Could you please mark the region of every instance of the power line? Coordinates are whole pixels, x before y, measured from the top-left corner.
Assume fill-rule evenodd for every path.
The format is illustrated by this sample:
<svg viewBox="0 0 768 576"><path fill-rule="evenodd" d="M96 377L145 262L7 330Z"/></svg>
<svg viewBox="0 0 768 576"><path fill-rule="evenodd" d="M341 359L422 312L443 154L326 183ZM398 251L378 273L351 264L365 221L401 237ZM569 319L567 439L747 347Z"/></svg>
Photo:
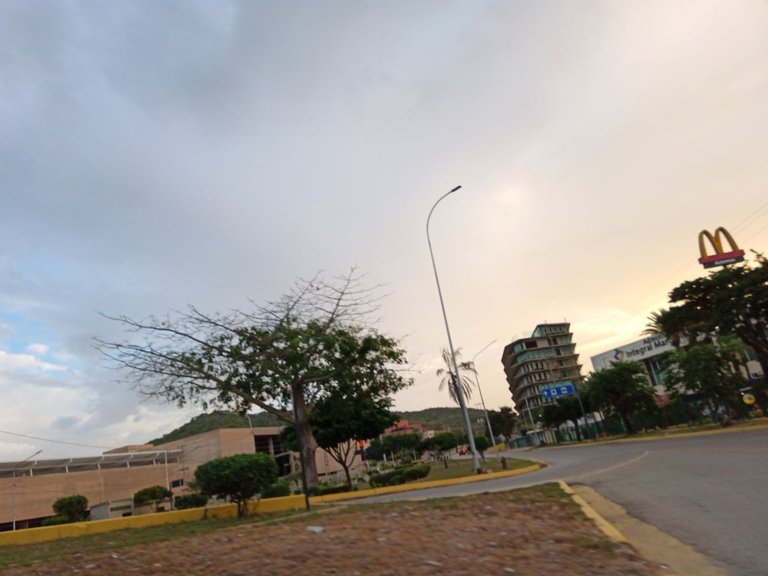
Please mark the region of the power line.
<svg viewBox="0 0 768 576"><path fill-rule="evenodd" d="M0 434L5 434L13 436L36 440L53 443L83 447L105 449L114 449L114 446L108 446L87 444L67 441L50 439L31 435L0 430Z"/></svg>
<svg viewBox="0 0 768 576"><path fill-rule="evenodd" d="M745 227L758 217L760 213L768 209L768 201L755 210L735 226L734 232L739 230Z"/></svg>

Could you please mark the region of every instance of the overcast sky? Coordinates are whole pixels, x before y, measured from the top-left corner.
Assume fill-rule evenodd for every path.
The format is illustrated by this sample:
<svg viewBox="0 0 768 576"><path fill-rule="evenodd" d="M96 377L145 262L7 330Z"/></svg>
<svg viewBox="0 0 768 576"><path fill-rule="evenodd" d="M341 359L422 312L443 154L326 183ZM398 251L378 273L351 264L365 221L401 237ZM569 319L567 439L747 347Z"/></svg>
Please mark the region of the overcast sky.
<svg viewBox="0 0 768 576"><path fill-rule="evenodd" d="M119 328L98 313L144 317L193 304L205 311L223 311L278 297L297 279L323 270L332 277L358 265L370 285L386 284L380 329L403 340L417 375L414 386L395 397L401 410L451 405L434 374L447 343L425 237L426 214L439 196L460 183L464 188L441 203L431 219L432 240L454 340L467 360L495 340L476 360L488 407L512 405L499 357L505 344L530 333L537 323L569 320L586 373L590 356L639 338L650 312L665 304L669 289L699 275L697 236L700 230L727 227L743 247L768 252L768 4L764 1L350 1L0 1L0 460L87 454L158 437L200 411L142 401L92 347L92 338L120 338Z"/></svg>

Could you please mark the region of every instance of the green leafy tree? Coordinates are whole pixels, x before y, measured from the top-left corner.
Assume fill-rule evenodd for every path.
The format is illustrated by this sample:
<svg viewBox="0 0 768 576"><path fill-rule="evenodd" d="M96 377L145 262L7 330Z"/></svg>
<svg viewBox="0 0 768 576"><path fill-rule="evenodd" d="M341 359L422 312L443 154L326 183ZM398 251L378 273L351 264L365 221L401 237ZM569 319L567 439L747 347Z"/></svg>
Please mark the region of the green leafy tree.
<svg viewBox="0 0 768 576"><path fill-rule="evenodd" d="M88 519L89 514L88 505L88 499L82 495L78 494L59 498L53 503L52 507L55 515L67 523L84 521Z"/></svg>
<svg viewBox="0 0 768 576"><path fill-rule="evenodd" d="M640 364L633 362L616 362L610 368L597 372L590 373L585 382L586 395L594 408L613 410L619 417L627 434L635 434L635 429L631 420L632 415L647 412L652 412L655 408L654 389L648 382L643 368Z"/></svg>
<svg viewBox="0 0 768 576"><path fill-rule="evenodd" d="M511 407L500 407L499 410L492 410L488 411L488 415L493 431L497 434L504 435L507 439L511 437L519 426L519 420L517 416L514 412Z"/></svg>
<svg viewBox="0 0 768 576"><path fill-rule="evenodd" d="M456 390L457 383L461 386L465 399L470 399L473 390L474 382L467 374L475 374L474 364L470 361L458 362L461 348L457 348L455 351L459 373L458 376L454 374L452 358L450 351L446 349L442 350L441 354L445 367L439 368L436 372L436 376L440 378L439 391L447 388L450 399L455 403L459 404L457 389Z"/></svg>
<svg viewBox="0 0 768 576"><path fill-rule="evenodd" d="M717 343L705 342L698 342L677 350L665 358L667 385L669 389L682 393L691 392L701 394L710 403L711 411L715 412L719 408L740 409L739 388L744 385L745 381L738 368L744 345L736 337L718 339Z"/></svg>
<svg viewBox="0 0 768 576"><path fill-rule="evenodd" d="M198 467L195 472L195 481L202 494L209 496L216 496L229 499L237 505L238 516L242 518L246 509L247 501L255 495L275 482L279 470L273 457L263 453L241 454L215 459L207 462Z"/></svg>
<svg viewBox="0 0 768 576"><path fill-rule="evenodd" d="M371 446L372 450L366 453L367 458L370 454L371 459L381 460L386 455L392 455L395 459L402 460L409 460L411 456L420 451L422 441L420 435L416 433L408 433L406 434L395 434L383 436L372 441ZM373 457L378 454L378 458Z"/></svg>
<svg viewBox="0 0 768 576"><path fill-rule="evenodd" d="M320 448L324 450L343 468L348 486L352 488L352 482L350 469L358 449L358 441L367 440L378 436L397 421L398 417L390 411L392 400L388 397L375 397L367 391L352 387L346 390L340 389L328 396L320 399L314 404L310 417L313 434Z"/></svg>
<svg viewBox="0 0 768 576"><path fill-rule="evenodd" d="M172 498L172 491L162 485L156 485L142 489L136 492L133 497L133 501L136 506L140 506L149 503L153 504L153 507L156 513L160 502Z"/></svg>
<svg viewBox="0 0 768 576"><path fill-rule="evenodd" d="M377 438L372 440L371 440L367 447L363 450L363 458L368 461L383 461L385 454L384 449L381 441Z"/></svg>
<svg viewBox="0 0 768 576"><path fill-rule="evenodd" d="M438 449L443 452L447 452L457 447L460 442L459 437L453 432L448 431L437 434L431 439Z"/></svg>
<svg viewBox="0 0 768 576"><path fill-rule="evenodd" d="M475 445L481 457L481 458L485 459L485 451L489 449L492 445L489 439L485 436L475 436Z"/></svg>
<svg viewBox="0 0 768 576"><path fill-rule="evenodd" d="M685 336L689 342L710 341L712 334L722 336L735 335L753 349L762 366L763 374L768 374L768 261L762 256L758 256L756 264L724 267L706 276L682 283L670 292L669 301L673 306L658 313L655 321L661 331L673 339Z"/></svg>
<svg viewBox="0 0 768 576"><path fill-rule="evenodd" d="M175 497L174 502L175 508L180 510L183 509L202 507L206 506L208 501L208 497L202 494L193 493L182 495Z"/></svg>
<svg viewBox="0 0 768 576"><path fill-rule="evenodd" d="M578 441L582 441L582 433L579 424L579 420L582 416L581 406L578 399L575 395L571 395L558 398L554 403L543 406L541 410L541 420L544 425L548 427L557 427L566 422L570 422L574 424Z"/></svg>
<svg viewBox="0 0 768 576"><path fill-rule="evenodd" d="M330 284L319 278L297 282L294 288L281 299L247 312L235 311L227 315L208 315L193 307L164 319L135 320L124 316L112 319L123 324L132 336L124 342L97 341L99 348L120 367L126 369L136 387L144 394L163 398L181 405L191 402L224 407L243 413L256 406L295 426L308 488L318 483L314 453L317 446L310 423L309 413L313 404L342 386L368 391L375 397L394 393L411 383L400 374L400 367L406 363L405 352L396 341L367 326L368 315L377 307L372 291L361 288L353 272Z"/></svg>
<svg viewBox="0 0 768 576"><path fill-rule="evenodd" d="M444 453L448 452L458 447L459 443L459 438L452 432L448 431L434 435L433 437L424 439L419 448L419 452L431 452L435 460L440 461L442 460L447 468L447 464L448 460Z"/></svg>

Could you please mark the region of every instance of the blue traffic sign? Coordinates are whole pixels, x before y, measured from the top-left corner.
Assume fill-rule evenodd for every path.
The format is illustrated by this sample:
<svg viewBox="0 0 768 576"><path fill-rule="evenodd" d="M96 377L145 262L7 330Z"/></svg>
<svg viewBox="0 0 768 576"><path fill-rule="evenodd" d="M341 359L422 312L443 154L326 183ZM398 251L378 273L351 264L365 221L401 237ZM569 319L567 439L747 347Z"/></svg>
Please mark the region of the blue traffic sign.
<svg viewBox="0 0 768 576"><path fill-rule="evenodd" d="M573 395L575 392L574 385L569 383L567 384L563 384L552 386L542 389L541 394L543 398L548 399L552 399L557 398L563 396Z"/></svg>

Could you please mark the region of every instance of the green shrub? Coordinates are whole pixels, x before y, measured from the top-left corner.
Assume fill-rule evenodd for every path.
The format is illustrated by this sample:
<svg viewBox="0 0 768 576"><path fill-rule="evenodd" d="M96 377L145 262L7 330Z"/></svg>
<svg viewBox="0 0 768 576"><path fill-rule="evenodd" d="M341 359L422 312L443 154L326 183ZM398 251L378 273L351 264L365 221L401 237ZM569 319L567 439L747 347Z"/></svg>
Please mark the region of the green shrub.
<svg viewBox="0 0 768 576"><path fill-rule="evenodd" d="M159 502L168 499L172 497L172 492L166 487L159 485L155 485L138 491L134 494L133 499L134 505L139 506L151 503L157 512Z"/></svg>
<svg viewBox="0 0 768 576"><path fill-rule="evenodd" d="M67 522L75 522L87 520L89 514L88 509L88 499L82 495L78 494L59 498L54 503L52 507L56 516L61 517Z"/></svg>
<svg viewBox="0 0 768 576"><path fill-rule="evenodd" d="M369 483L372 487L389 486L397 485L418 480L425 477L429 474L431 467L427 464L417 464L408 466L401 466L386 472L371 476Z"/></svg>
<svg viewBox="0 0 768 576"><path fill-rule="evenodd" d="M276 497L291 496L291 491L289 483L284 481L280 481L282 482L277 482L265 488L261 493L261 498L271 498Z"/></svg>
<svg viewBox="0 0 768 576"><path fill-rule="evenodd" d="M407 469L402 471L402 475L404 482L410 482L418 480L427 477L431 469L430 465L426 464L422 464L420 465L416 465Z"/></svg>
<svg viewBox="0 0 768 576"><path fill-rule="evenodd" d="M238 517L243 517L247 508L246 503L250 498L259 493L276 481L278 474L278 468L274 458L268 454L260 453L252 454L239 454L215 459L207 462L198 467L195 472L195 481L203 494L224 498L229 497L231 501L237 504Z"/></svg>
<svg viewBox="0 0 768 576"><path fill-rule="evenodd" d="M174 505L176 509L187 509L207 506L206 505L208 501L208 497L202 494L189 494L185 495L181 495L174 498Z"/></svg>
<svg viewBox="0 0 768 576"><path fill-rule="evenodd" d="M369 482L372 487L389 486L405 483L402 474L402 470L395 469L390 471L375 475L371 477Z"/></svg>
<svg viewBox="0 0 768 576"><path fill-rule="evenodd" d="M323 485L319 486L318 495L323 495L348 492L352 489L348 485L344 484L340 484L338 485Z"/></svg>
<svg viewBox="0 0 768 576"><path fill-rule="evenodd" d="M42 526L51 526L65 524L70 523L67 519L61 516L55 516L44 519L41 523Z"/></svg>

